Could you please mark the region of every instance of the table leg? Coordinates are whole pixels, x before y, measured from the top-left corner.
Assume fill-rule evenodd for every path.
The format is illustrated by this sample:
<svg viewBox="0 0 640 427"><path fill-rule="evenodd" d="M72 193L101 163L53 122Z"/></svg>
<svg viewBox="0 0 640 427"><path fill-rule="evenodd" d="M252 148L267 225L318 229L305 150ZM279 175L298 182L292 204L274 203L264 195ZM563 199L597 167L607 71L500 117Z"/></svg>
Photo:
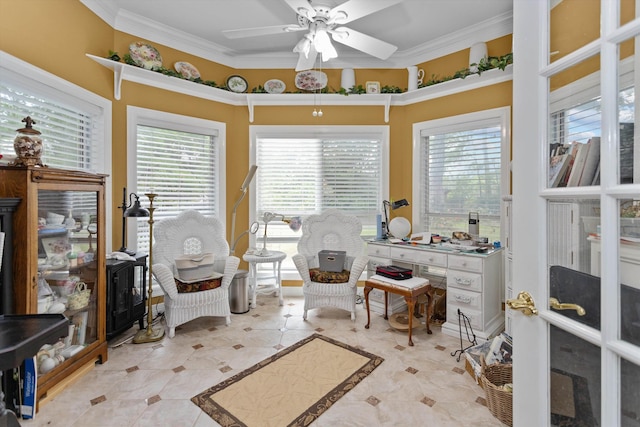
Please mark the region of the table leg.
<svg viewBox="0 0 640 427"><path fill-rule="evenodd" d="M279 298L279 305L283 307L283 296L281 278L281 268L282 260L281 260L277 262L277 291Z"/></svg>
<svg viewBox="0 0 640 427"><path fill-rule="evenodd" d="M257 264L253 262L249 263L250 273L250 288L251 296L250 294L251 302L251 308L256 308L256 304L257 282Z"/></svg>
<svg viewBox="0 0 640 427"><path fill-rule="evenodd" d="M388 320L388 293L385 289L384 294L385 305L384 314L384 319L387 320Z"/></svg>
<svg viewBox="0 0 640 427"><path fill-rule="evenodd" d="M432 334L432 332L430 328L430 318L432 317L433 313L433 304L434 300L433 295L433 289L429 289L426 293L427 300L426 311L425 309L426 317L426 322L425 320L427 332L428 334Z"/></svg>
<svg viewBox="0 0 640 427"><path fill-rule="evenodd" d="M372 289L372 287L368 286L365 285L364 289L365 305L366 303L367 313L367 324L365 325L365 329L369 329L370 321L370 313L369 298L369 294Z"/></svg>
<svg viewBox="0 0 640 427"><path fill-rule="evenodd" d="M413 322L415 304L417 300L417 297L413 297L408 296L404 297L408 307L408 336L409 340L408 344L409 346L413 346L414 344L412 340L412 320Z"/></svg>

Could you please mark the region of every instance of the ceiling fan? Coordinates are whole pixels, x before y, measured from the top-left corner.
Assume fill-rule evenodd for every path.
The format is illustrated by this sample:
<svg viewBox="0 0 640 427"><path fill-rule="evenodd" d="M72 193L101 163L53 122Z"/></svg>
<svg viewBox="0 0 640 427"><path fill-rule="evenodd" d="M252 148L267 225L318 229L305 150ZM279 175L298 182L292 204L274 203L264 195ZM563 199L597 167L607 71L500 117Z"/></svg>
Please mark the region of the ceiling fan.
<svg viewBox="0 0 640 427"><path fill-rule="evenodd" d="M337 53L331 42L329 35L335 41L361 51L378 58L384 60L396 51L398 47L342 25L391 6L403 0L349 0L337 6L327 5L333 0L284 0L297 14L297 24L293 24L221 31L229 39L259 36L309 30L292 50L299 53L299 59L295 71L307 70L313 67L319 53L325 61L337 57Z"/></svg>

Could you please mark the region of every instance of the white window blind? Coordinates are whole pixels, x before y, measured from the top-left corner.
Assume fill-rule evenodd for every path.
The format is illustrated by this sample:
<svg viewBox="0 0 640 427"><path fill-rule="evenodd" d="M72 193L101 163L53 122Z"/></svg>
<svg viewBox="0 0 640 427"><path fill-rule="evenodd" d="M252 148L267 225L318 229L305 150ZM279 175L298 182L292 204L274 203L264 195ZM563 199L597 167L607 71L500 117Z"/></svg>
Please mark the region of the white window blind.
<svg viewBox="0 0 640 427"><path fill-rule="evenodd" d="M477 212L480 217L480 233L482 237L488 237L491 241L500 239L500 214L502 183L503 131L500 118L496 117L482 120L468 120L455 123L455 119L445 126L431 129L423 129L420 133L420 166L419 175L421 193L419 211L421 216L419 222L424 229L415 231L427 231L450 237L454 231L468 231L469 212Z"/></svg>
<svg viewBox="0 0 640 427"><path fill-rule="evenodd" d="M363 225L363 238L376 236L376 213L380 212L387 186L386 161L388 146L386 128L373 133L370 128L350 127L349 131L305 128L301 133L282 131L277 138L258 134L255 140L255 162L258 166L255 181L255 190L252 196L256 219L261 223L263 212L272 212L290 216L306 217L333 208L358 217ZM295 255L300 232L292 232L285 223L274 221L268 224L267 248L284 251L289 255L283 264L283 272L295 272L290 256ZM259 248L264 245L262 227L251 243ZM277 129L268 133L277 134Z"/></svg>
<svg viewBox="0 0 640 427"><path fill-rule="evenodd" d="M25 88L18 83L7 81L4 74L0 86L0 152L14 154L13 143L17 130L24 127L23 118L30 116L36 123L33 128L41 132L44 144L42 162L48 166L66 169L96 172L102 170L102 165L98 162L104 133L102 115L102 110L88 103L74 100L73 105L67 101L68 96L62 93L57 94L49 89L45 92L38 92L38 84Z"/></svg>
<svg viewBox="0 0 640 427"><path fill-rule="evenodd" d="M295 138L291 139L271 138L262 138L258 140L257 157L257 214L259 219L264 212L275 212L293 216L306 216L334 208L359 217L363 224L375 232L375 214L382 204L381 192L382 166L382 141L378 138L349 139L333 138Z"/></svg>
<svg viewBox="0 0 640 427"><path fill-rule="evenodd" d="M218 216L219 178L217 171L219 161L216 146L217 134L203 134L152 126L138 125L136 133L137 157L137 193L140 197L143 206L147 207L150 201L143 195L151 192L157 194L155 202L154 220L176 216L184 210L196 210L207 216ZM137 250L144 252L149 252L149 232L148 223L145 218L137 219Z"/></svg>

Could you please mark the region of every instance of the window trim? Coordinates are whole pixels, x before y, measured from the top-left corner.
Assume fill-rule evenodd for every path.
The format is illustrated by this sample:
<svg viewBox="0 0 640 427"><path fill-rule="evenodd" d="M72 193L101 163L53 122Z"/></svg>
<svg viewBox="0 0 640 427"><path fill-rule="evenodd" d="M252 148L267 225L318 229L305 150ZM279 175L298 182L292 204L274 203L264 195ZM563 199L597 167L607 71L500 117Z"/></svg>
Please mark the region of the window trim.
<svg viewBox="0 0 640 427"><path fill-rule="evenodd" d="M49 97L62 99L72 105L77 105L79 100L82 104L87 104L102 112L103 145L99 147L95 147L97 159L103 159L94 164L101 169L94 171L105 175L105 206L112 206L112 104L111 100L102 97L90 91L57 76L9 54L0 50L0 79L8 81L18 81ZM105 214L106 236L112 236L112 210L107 208ZM111 253L111 238L106 238L106 251Z"/></svg>
<svg viewBox="0 0 640 427"><path fill-rule="evenodd" d="M221 221L226 238L226 132L226 123L182 115L128 105L127 110L127 178L126 183L127 193L137 192L137 125L153 126L181 131L208 134L217 133L216 157L219 161L217 171L219 185L217 203L218 219ZM136 226L135 221L127 221L127 248L134 248L138 246L135 240ZM155 206L162 206L162 200L157 200Z"/></svg>
<svg viewBox="0 0 640 427"><path fill-rule="evenodd" d="M420 182L421 148L421 134L425 132L433 134L449 132L464 124L498 119L500 123L502 144L501 151L501 169L500 176L502 193L500 203L504 203L503 198L510 194L511 152L511 107L506 106L492 109L415 123L413 125L413 142L412 153L413 159L412 164L413 168L412 175L412 216L413 220L412 229L422 230L424 225L421 221L420 208L423 204L422 195L422 186ZM505 226L505 219L501 217L501 231Z"/></svg>

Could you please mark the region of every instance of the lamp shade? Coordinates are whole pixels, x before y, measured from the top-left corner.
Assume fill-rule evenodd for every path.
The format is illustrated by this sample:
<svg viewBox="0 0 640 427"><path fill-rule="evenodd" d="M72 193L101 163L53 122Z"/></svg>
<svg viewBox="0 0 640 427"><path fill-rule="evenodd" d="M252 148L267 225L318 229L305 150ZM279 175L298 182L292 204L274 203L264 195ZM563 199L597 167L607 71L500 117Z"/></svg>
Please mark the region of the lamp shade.
<svg viewBox="0 0 640 427"><path fill-rule="evenodd" d="M126 217L149 217L150 215L149 210L145 209L147 208L142 208L139 201L136 195L136 199L133 205L129 208L125 210L123 216Z"/></svg>
<svg viewBox="0 0 640 427"><path fill-rule="evenodd" d="M389 224L389 231L395 238L402 239L406 237L410 234L411 230L411 224L406 218L402 217L396 217L391 220Z"/></svg>

